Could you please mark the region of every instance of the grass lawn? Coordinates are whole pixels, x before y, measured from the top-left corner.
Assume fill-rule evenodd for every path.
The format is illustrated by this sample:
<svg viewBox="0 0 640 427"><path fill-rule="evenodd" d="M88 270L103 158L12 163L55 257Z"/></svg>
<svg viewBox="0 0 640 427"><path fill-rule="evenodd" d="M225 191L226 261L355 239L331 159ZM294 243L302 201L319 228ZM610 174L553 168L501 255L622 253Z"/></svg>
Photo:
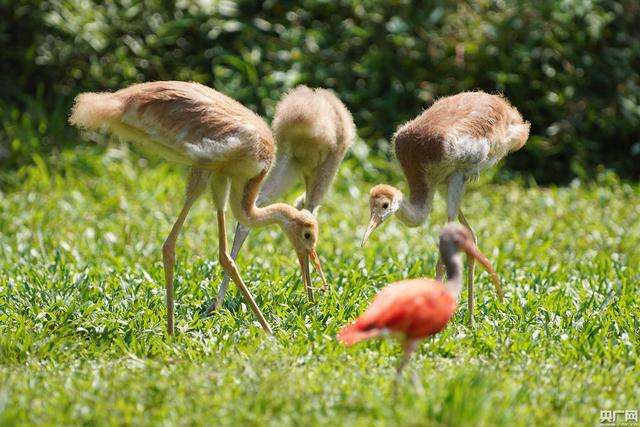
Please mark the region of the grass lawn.
<svg viewBox="0 0 640 427"><path fill-rule="evenodd" d="M320 256L334 292L321 296L315 304L306 302L293 249L275 226L253 232L239 260L239 268L276 334L268 340L233 286L225 309L206 319L200 312L221 279L214 214L210 201L203 198L192 211L177 245L176 300L176 338L166 337L161 246L181 206L186 173L180 167L142 159L125 146L93 147L83 143L75 151L37 160L35 166L12 172L0 172L0 375L0 425L135 425L342 426L445 426L598 425L601 410L640 410L640 186L623 183L605 172L592 183L559 188L537 188L516 183L490 184L483 180L471 184L463 203L466 215L478 234L479 244L502 278L506 302L498 303L486 272L478 273L476 327L466 327L466 293L449 328L421 346L409 368L416 371L425 389L420 395L405 377L394 392L395 365L401 352L393 342L371 342L347 349L334 340L338 330L361 313L377 290L393 280L433 275L437 257L437 238L444 220L444 202L437 197L430 223L413 230L391 220L377 231L363 251L359 245L368 217L368 180L385 181L353 154L338 175L333 194L320 209ZM400 184L390 163L383 175ZM229 233L235 224L228 215Z"/></svg>

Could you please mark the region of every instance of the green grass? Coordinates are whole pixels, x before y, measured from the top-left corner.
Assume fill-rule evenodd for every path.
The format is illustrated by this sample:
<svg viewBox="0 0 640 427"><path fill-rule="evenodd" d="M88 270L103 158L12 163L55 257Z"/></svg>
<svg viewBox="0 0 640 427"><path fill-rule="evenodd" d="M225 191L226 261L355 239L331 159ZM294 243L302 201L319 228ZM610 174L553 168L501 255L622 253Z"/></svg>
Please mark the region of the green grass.
<svg viewBox="0 0 640 427"><path fill-rule="evenodd" d="M561 188L536 188L516 182L492 185L485 180L471 184L464 201L465 212L479 236L479 244L501 276L506 295L504 305L497 302L486 272L478 275L477 325L472 330L465 325L466 294L449 328L421 346L412 364L425 390L419 394L405 378L394 395L394 369L401 351L393 342L372 342L346 349L334 339L339 328L356 318L380 287L399 278L433 276L437 255L436 240L444 218L444 202L439 198L429 224L413 230L391 220L378 231L364 250L358 246L368 218L367 184L360 177L377 180L375 170L359 161L366 153L361 145L340 172L333 194L320 210L321 236L318 250L334 292L320 297L315 305L306 301L292 248L275 226L253 233L239 260L239 268L276 333L272 340L265 337L241 297L232 289L227 307L208 319L200 315L205 301L220 281L215 218L210 201L203 199L193 209L177 246L177 336L166 337L161 245L180 208L185 174L181 168L154 161L150 165L124 146L84 147L46 159L36 158L36 165L0 175L0 283L0 425L194 425L319 426L362 425L443 426L598 425L600 409L640 409L640 290L640 186L623 183L605 172L593 183ZM391 163L382 174L400 183Z"/></svg>

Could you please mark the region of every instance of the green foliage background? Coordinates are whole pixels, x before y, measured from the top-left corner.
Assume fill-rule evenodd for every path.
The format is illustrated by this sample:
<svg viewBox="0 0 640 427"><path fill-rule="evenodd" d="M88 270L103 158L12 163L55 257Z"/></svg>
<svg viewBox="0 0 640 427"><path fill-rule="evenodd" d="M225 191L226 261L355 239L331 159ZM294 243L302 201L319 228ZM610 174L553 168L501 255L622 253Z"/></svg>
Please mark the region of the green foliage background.
<svg viewBox="0 0 640 427"><path fill-rule="evenodd" d="M640 75L640 4L635 0L605 1L592 0L480 1L476 2L387 0L225 1L109 0L102 2L83 0L0 0L0 121L0 165L13 168L33 162L34 153L43 154L74 143L76 137L65 121L73 95L85 90L114 90L134 82L158 79L196 80L208 84L248 105L269 119L282 92L299 83L333 88L353 111L360 135L380 158L388 156L388 139L398 124L415 116L436 98L464 90L480 89L504 93L533 125L532 137L525 150L507 159L507 170L519 171L541 183L566 182L573 178L590 179L599 165L616 170L623 178L640 179Z"/></svg>

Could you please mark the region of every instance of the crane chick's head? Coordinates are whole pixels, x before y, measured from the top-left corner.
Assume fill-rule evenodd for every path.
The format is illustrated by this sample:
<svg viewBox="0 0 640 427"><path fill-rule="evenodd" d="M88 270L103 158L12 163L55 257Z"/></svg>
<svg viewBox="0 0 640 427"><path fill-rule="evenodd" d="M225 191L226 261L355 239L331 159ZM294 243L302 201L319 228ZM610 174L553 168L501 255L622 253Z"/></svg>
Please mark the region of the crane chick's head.
<svg viewBox="0 0 640 427"><path fill-rule="evenodd" d="M380 184L373 187L370 192L370 199L369 201L371 214L367 229L363 238L362 246L364 246L372 232L384 221L399 209L402 201L402 193L396 188L392 186L384 184Z"/></svg>
<svg viewBox="0 0 640 427"><path fill-rule="evenodd" d="M310 250L315 250L315 246L317 242L318 234L318 224L316 219L308 210L296 210L284 227L287 235L296 249L297 252L306 252Z"/></svg>
<svg viewBox="0 0 640 427"><path fill-rule="evenodd" d="M308 210L295 210L287 222L283 223L282 227L287 236L294 246L299 260L304 283L306 287L310 287L311 283L309 268L309 257L313 262L315 267L322 280L324 289L328 286L318 257L315 248L318 238L318 224L316 218Z"/></svg>
<svg viewBox="0 0 640 427"><path fill-rule="evenodd" d="M460 224L451 222L447 224L443 229L440 235L439 247L440 247L441 258L446 265L450 262L454 255L460 251L464 251L468 257L477 260L487 271L490 274L500 300L502 302L503 295L498 276L491 266L487 258L478 249L473 236L469 230L464 226Z"/></svg>

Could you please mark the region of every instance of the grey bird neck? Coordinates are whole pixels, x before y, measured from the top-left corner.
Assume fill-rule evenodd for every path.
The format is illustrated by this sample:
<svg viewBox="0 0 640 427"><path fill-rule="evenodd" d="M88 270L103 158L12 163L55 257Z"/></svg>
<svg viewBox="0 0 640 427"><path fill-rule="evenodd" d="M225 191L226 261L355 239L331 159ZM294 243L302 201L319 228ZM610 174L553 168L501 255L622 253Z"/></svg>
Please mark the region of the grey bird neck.
<svg viewBox="0 0 640 427"><path fill-rule="evenodd" d="M445 241L440 241L440 251L442 259L446 269L447 280L444 284L448 292L456 299L459 297L462 289L462 269L463 271L462 257L457 246L453 242Z"/></svg>
<svg viewBox="0 0 640 427"><path fill-rule="evenodd" d="M398 218L406 225L410 227L416 227L424 223L427 219L431 210L431 209L435 192L429 189L423 194L417 194L411 193L408 200L403 197L400 204L400 207L397 213Z"/></svg>

